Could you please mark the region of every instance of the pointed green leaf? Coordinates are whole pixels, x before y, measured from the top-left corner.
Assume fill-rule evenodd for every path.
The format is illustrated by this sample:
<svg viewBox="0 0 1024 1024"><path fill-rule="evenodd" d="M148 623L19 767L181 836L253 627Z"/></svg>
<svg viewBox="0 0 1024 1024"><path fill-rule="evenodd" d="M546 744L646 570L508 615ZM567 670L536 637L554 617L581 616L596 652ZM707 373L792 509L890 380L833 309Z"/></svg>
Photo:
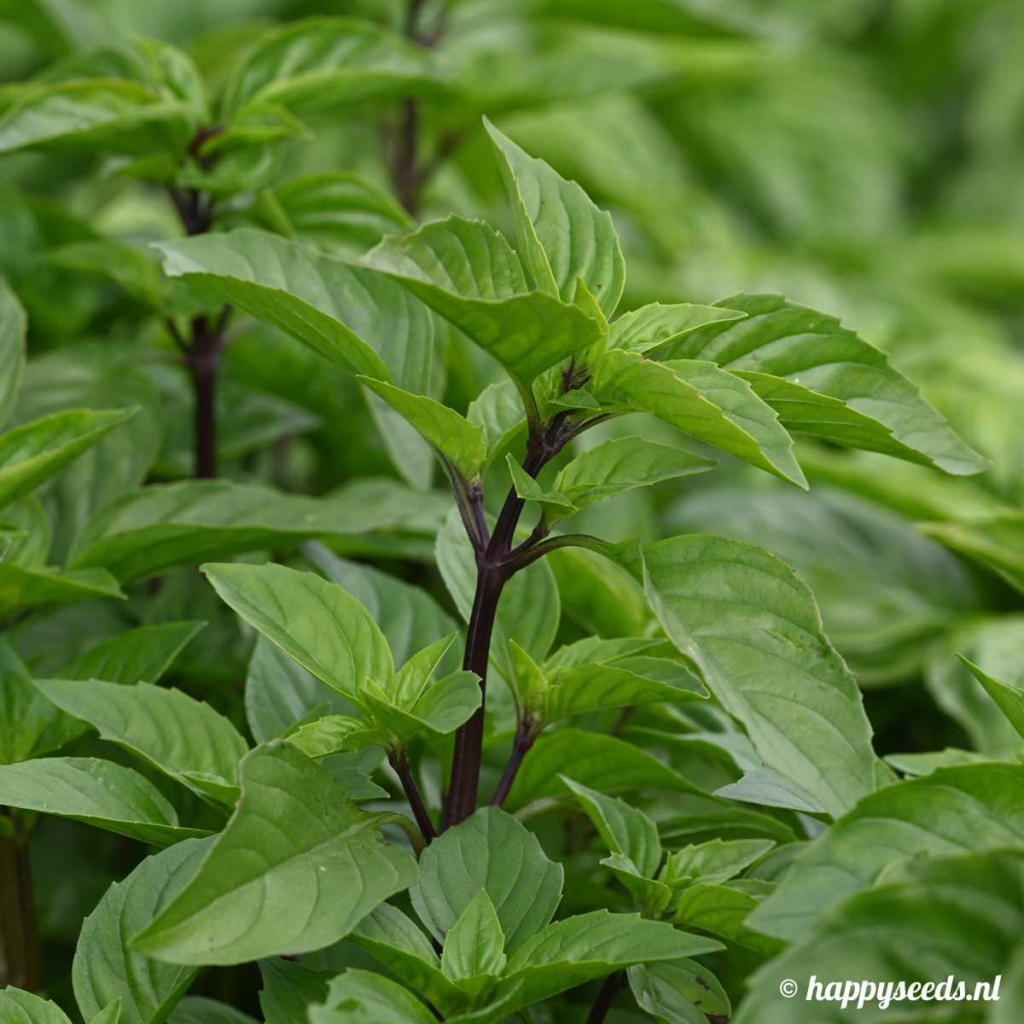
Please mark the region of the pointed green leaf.
<svg viewBox="0 0 1024 1024"><path fill-rule="evenodd" d="M199 996L187 996L174 1008L166 1024L257 1024L254 1018L225 1003Z"/></svg>
<svg viewBox="0 0 1024 1024"><path fill-rule="evenodd" d="M222 100L224 112L232 120L246 107L269 104L281 104L302 116L407 95L428 87L438 76L431 52L373 23L352 18L317 17L300 20L269 30L246 52L234 70Z"/></svg>
<svg viewBox="0 0 1024 1024"><path fill-rule="evenodd" d="M562 867L547 858L536 838L514 818L497 808L482 808L461 823L448 829L427 847L420 860L420 879L410 892L418 917L439 941L451 929L481 888L486 891L496 910L508 951L512 952L551 920L561 898L563 875Z"/></svg>
<svg viewBox="0 0 1024 1024"><path fill-rule="evenodd" d="M96 443L108 432L135 415L136 409L114 409L110 410L73 410L51 414L0 435L0 506L8 504L26 494L58 472L79 454Z"/></svg>
<svg viewBox="0 0 1024 1024"><path fill-rule="evenodd" d="M467 419L479 427L483 433L487 448L487 457L483 469L520 436L526 432L527 422L523 404L512 380L505 379L498 383L488 385L470 405L467 411Z"/></svg>
<svg viewBox="0 0 1024 1024"><path fill-rule="evenodd" d="M620 799L606 796L561 774L561 780L575 796L600 835L602 840L611 853L620 855L629 859L643 876L653 877L661 862L662 852L661 843L655 823L642 812L630 806Z"/></svg>
<svg viewBox="0 0 1024 1024"><path fill-rule="evenodd" d="M358 702L358 688L366 678L385 681L394 672L391 651L379 628L364 606L339 586L313 573L295 570L271 563L260 566L247 564L216 563L203 566L203 570L221 598L244 619L318 678L350 699Z"/></svg>
<svg viewBox="0 0 1024 1024"><path fill-rule="evenodd" d="M1024 592L1024 515L1015 509L951 522L924 523L919 527L923 532L957 553L994 571L1018 591Z"/></svg>
<svg viewBox="0 0 1024 1024"><path fill-rule="evenodd" d="M916 387L890 365L887 356L841 325L837 319L787 301L778 295L740 295L722 300L721 305L747 314L743 321L712 323L659 350L659 359L706 359L744 377L761 397L778 410L783 425L794 431L807 432L845 446L878 451L961 475L980 472L987 463L956 436L942 417L923 401Z"/></svg>
<svg viewBox="0 0 1024 1024"><path fill-rule="evenodd" d="M505 939L496 910L486 890L482 887L467 905L446 935L441 960L442 971L451 981L475 995L488 988L487 979L492 979L491 986L503 972L507 961L504 951Z"/></svg>
<svg viewBox="0 0 1024 1024"><path fill-rule="evenodd" d="M5 1024L70 1024L69 1018L56 1004L32 993L10 986L0 990L0 1019Z"/></svg>
<svg viewBox="0 0 1024 1024"><path fill-rule="evenodd" d="M466 479L477 479L486 458L487 448L483 435L479 428L455 411L428 397L411 393L384 382L365 377L358 377L363 384L378 395L413 425L442 459L448 462Z"/></svg>
<svg viewBox="0 0 1024 1024"><path fill-rule="evenodd" d="M758 839L724 841L717 839L700 844L691 845L670 854L661 877L662 881L671 886L686 885L696 881L714 883L726 882L760 859L775 845L772 840Z"/></svg>
<svg viewBox="0 0 1024 1024"><path fill-rule="evenodd" d="M314 536L333 537L357 550L392 550L400 538L384 533L380 540L373 539L378 531L420 532L424 525L401 495L389 487L374 495L375 488L354 488L324 499L282 493L261 487L219 480L149 486L115 501L94 516L78 540L70 562L73 570L105 566L123 580L143 576L180 564L195 564L206 559L262 548L287 546ZM416 500L422 505L425 496L418 495Z"/></svg>
<svg viewBox="0 0 1024 1024"><path fill-rule="evenodd" d="M921 778L898 782L866 797L799 855L774 895L768 898L751 920L751 925L770 935L798 942L821 916L845 898L875 883L882 871L894 861L919 856L939 856L967 850L981 850L1020 846L1024 832L1024 766L990 763L940 769Z"/></svg>
<svg viewBox="0 0 1024 1024"><path fill-rule="evenodd" d="M537 503L549 518L556 519L571 515L577 510L576 506L567 498L556 490L546 492L537 481L525 472L510 452L506 458L513 486L520 498Z"/></svg>
<svg viewBox="0 0 1024 1024"><path fill-rule="evenodd" d="M158 846L170 845L183 839L209 834L204 830L180 827L174 807L145 777L132 770L111 762L92 758L41 758L0 767L0 803L6 806L69 818Z"/></svg>
<svg viewBox="0 0 1024 1024"><path fill-rule="evenodd" d="M323 1002L327 995L329 982L333 976L333 971L319 970L282 958L269 958L259 961L259 967L263 984L259 996L260 1006L267 1024L308 1024L307 1009L314 1004Z"/></svg>
<svg viewBox="0 0 1024 1024"><path fill-rule="evenodd" d="M962 656L959 657L961 661L978 681L1020 735L1024 738L1024 690L996 679Z"/></svg>
<svg viewBox="0 0 1024 1024"><path fill-rule="evenodd" d="M303 546L303 552L327 578L340 586L367 609L387 640L396 665L405 666L415 653L421 651L434 641L449 637L457 630L457 624L427 591L371 566L342 559L321 544L310 542ZM451 647L444 663L448 672L458 666L457 658L449 660L458 653Z"/></svg>
<svg viewBox="0 0 1024 1024"><path fill-rule="evenodd" d="M466 1003L466 997L442 971L440 959L427 937L415 923L398 908L386 903L380 906L363 920L349 938L368 952L395 975L401 978L432 1002L442 1012L450 1015Z"/></svg>
<svg viewBox="0 0 1024 1024"><path fill-rule="evenodd" d="M270 233L253 229L240 229L227 233L217 233L159 244L167 276L183 279L210 299L227 303L294 336L325 357L358 374L393 382L413 392L425 392L429 384L434 327L430 314L404 290L383 276Z"/></svg>
<svg viewBox="0 0 1024 1024"><path fill-rule="evenodd" d="M98 1013L91 1019L90 1024L120 1024L121 1014L121 1002L118 1000L109 1005Z"/></svg>
<svg viewBox="0 0 1024 1024"><path fill-rule="evenodd" d="M638 353L611 350L592 362L592 378L587 388L609 412L647 412L696 438L805 488L805 479L793 453L793 443L772 409L758 397L744 381L708 362L678 361L671 366L646 359Z"/></svg>
<svg viewBox="0 0 1024 1024"><path fill-rule="evenodd" d="M703 535L686 535L644 547L645 585L653 611L678 650L698 667L709 688L727 710L743 724L766 766L797 780L832 816L839 816L876 787L876 760L871 747L871 730L857 684L823 632L819 612L808 589L787 565L757 547Z"/></svg>
<svg viewBox="0 0 1024 1024"><path fill-rule="evenodd" d="M549 925L531 938L510 958L503 981L496 994L497 998L521 981L514 998L515 1006L525 1006L549 997L593 979L602 977L635 964L674 960L710 952L723 948L717 941L678 930L667 923L645 920L636 914L613 914L603 910L568 918Z"/></svg>
<svg viewBox="0 0 1024 1024"><path fill-rule="evenodd" d="M544 697L543 718L549 723L579 714L612 708L669 702L676 703L707 699L707 691L696 676L677 660L640 656L618 659L601 665L585 664L549 674L549 685Z"/></svg>
<svg viewBox="0 0 1024 1024"><path fill-rule="evenodd" d="M692 960L682 959L675 962L633 966L628 969L629 984L638 1006L653 1017L657 1024L705 1024L711 1015L727 1019L731 1018L732 1010L728 996L718 979L706 967Z"/></svg>
<svg viewBox="0 0 1024 1024"><path fill-rule="evenodd" d="M485 126L494 145L502 178L514 211L519 251L537 289L569 302L574 299L578 279L582 280L608 318L613 314L623 291L625 280L625 264L611 217L597 208L577 183L563 179L545 162L526 153L485 119Z"/></svg>
<svg viewBox="0 0 1024 1024"><path fill-rule="evenodd" d="M15 397L19 388L24 367L27 326L27 318L24 310L16 295L4 279L0 276L0 427L4 424L14 408Z"/></svg>
<svg viewBox="0 0 1024 1024"><path fill-rule="evenodd" d="M275 741L251 752L241 763L242 794L235 813L188 885L132 942L137 950L172 963L232 964L282 953L299 953L324 947L346 935L364 916L387 897L408 887L416 878L416 863L409 853L383 842L378 827L388 816L364 814L327 773L289 744ZM330 900L320 898L325 890L333 894Z"/></svg>
<svg viewBox="0 0 1024 1024"><path fill-rule="evenodd" d="M324 1005L312 1007L309 1011L309 1024L375 1024L386 1021L390 1024L436 1024L436 1018L424 1004L398 983L380 975L351 967L332 981Z"/></svg>
<svg viewBox="0 0 1024 1024"><path fill-rule="evenodd" d="M779 807L811 814L826 813L819 801L792 779L776 771L762 767L746 771L738 781L726 785L716 790L716 795L730 799L764 806Z"/></svg>
<svg viewBox="0 0 1024 1024"><path fill-rule="evenodd" d="M246 742L230 722L211 707L178 690L141 683L133 686L96 681L58 680L36 680L36 685L51 702L65 712L94 726L103 738L115 743L153 767L202 794L209 793L221 802L231 804L237 795L236 780L238 762L249 750Z"/></svg>
<svg viewBox="0 0 1024 1024"><path fill-rule="evenodd" d="M522 394L537 376L572 355L601 341L601 325L578 308L542 292L527 292L525 280L515 255L498 233L484 223L453 218L429 223L411 235L386 239L366 256L364 263L395 279L497 360L517 383Z"/></svg>
<svg viewBox="0 0 1024 1024"><path fill-rule="evenodd" d="M694 331L709 324L743 319L746 314L737 310L726 309L721 307L690 304L670 304L652 303L626 313L616 319L611 326L610 347L643 353L652 353L679 341Z"/></svg>
<svg viewBox="0 0 1024 1024"><path fill-rule="evenodd" d="M62 571L54 567L27 569L6 563L0 565L0 615L45 605L72 603L96 597L125 598L116 579L104 569L94 568L75 571Z"/></svg>
<svg viewBox="0 0 1024 1024"><path fill-rule="evenodd" d="M163 623L138 627L101 641L59 669L58 676L63 679L85 680L94 679L125 684L140 682L155 683L163 676L180 652L203 628L206 623L185 621Z"/></svg>
<svg viewBox="0 0 1024 1024"><path fill-rule="evenodd" d="M126 154L183 153L193 132L192 114L186 104L161 97L142 83L122 78L93 78L49 83L41 82L18 86L0 120L0 153L47 148L94 153L106 150Z"/></svg>
<svg viewBox="0 0 1024 1024"><path fill-rule="evenodd" d="M781 951L785 945L778 940L761 934L748 923L749 915L759 906L759 896L741 883L723 884L700 882L684 890L677 905L673 921L715 935L730 943L734 943L764 957L772 957Z"/></svg>
<svg viewBox="0 0 1024 1024"><path fill-rule="evenodd" d="M897 876L841 903L817 928L752 975L750 988L733 1020L737 1024L819 1024L822 1020L857 1019L875 1024L887 1020L924 1021L939 1014L958 1021L1010 1021L1019 1017L1019 1003L1008 983L1019 970L1020 933L1024 927L1024 860L1019 849L909 860ZM805 998L812 975L821 981L870 979L882 994L892 986L890 1002L883 1010L875 997L858 1010L854 1000L840 1018L839 1006ZM796 998L780 999L779 992L783 978L795 984ZM974 986L979 982L987 984L988 1001ZM921 1001L930 982L934 999ZM950 976L947 1000L938 996ZM957 987L962 980L964 998L957 998ZM1001 993L994 988L1002 975ZM820 1012L828 1006L828 1018Z"/></svg>
<svg viewBox="0 0 1024 1024"><path fill-rule="evenodd" d="M675 770L640 748L615 737L571 728L562 728L542 736L525 757L507 801L509 807L519 807L543 797L564 796L564 789L558 779L558 775L564 775L593 789L605 792L619 792L635 789L650 789L674 792L700 792L696 786Z"/></svg>
<svg viewBox="0 0 1024 1024"><path fill-rule="evenodd" d="M584 508L604 499L629 490L684 476L708 471L717 465L714 461L673 446L659 444L640 437L622 437L605 441L577 456L560 471L553 484L553 489L578 508Z"/></svg>
<svg viewBox="0 0 1024 1024"><path fill-rule="evenodd" d="M155 961L128 947L128 939L153 919L175 896L196 870L213 842L208 839L184 841L145 859L123 881L112 884L93 911L83 923L73 961L72 978L76 1000L81 1011L88 1018L113 1001L121 1000L121 1024L160 1024L188 989L198 970L196 966L179 966Z"/></svg>
<svg viewBox="0 0 1024 1024"><path fill-rule="evenodd" d="M387 731L370 720L365 718L341 715L328 715L302 725L285 735L285 739L309 757L314 759L326 757L336 753L357 751L374 746L388 747L391 737Z"/></svg>

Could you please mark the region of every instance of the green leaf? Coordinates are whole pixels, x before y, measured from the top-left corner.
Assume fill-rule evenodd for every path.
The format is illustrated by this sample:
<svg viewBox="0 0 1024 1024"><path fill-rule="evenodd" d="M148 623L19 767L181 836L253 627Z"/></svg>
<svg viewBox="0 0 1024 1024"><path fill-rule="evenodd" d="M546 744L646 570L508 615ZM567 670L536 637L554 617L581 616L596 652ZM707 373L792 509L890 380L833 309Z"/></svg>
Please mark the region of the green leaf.
<svg viewBox="0 0 1024 1024"><path fill-rule="evenodd" d="M445 937L441 963L443 973L454 983L472 994L480 994L490 989L503 972L507 961L504 951L505 939L497 912L485 888L481 888L464 909Z"/></svg>
<svg viewBox="0 0 1024 1024"><path fill-rule="evenodd" d="M56 1004L32 993L10 986L0 990L0 1019L6 1024L70 1024L69 1018Z"/></svg>
<svg viewBox="0 0 1024 1024"><path fill-rule="evenodd" d="M246 742L230 722L206 703L198 701L179 690L140 683L134 686L97 681L57 680L36 680L36 685L51 702L69 715L87 722L99 731L101 738L114 742L143 761L199 793L231 805L237 795L236 780L238 762L249 750Z"/></svg>
<svg viewBox="0 0 1024 1024"><path fill-rule="evenodd" d="M607 411L618 413L647 412L692 436L806 489L806 481L793 453L793 442L779 421L776 413L756 395L743 380L707 362L683 361L667 364L647 360L638 353L610 350L591 363L592 378L587 388Z"/></svg>
<svg viewBox="0 0 1024 1024"><path fill-rule="evenodd" d="M975 991L975 982L992 984L997 975L1010 975L1024 921L1024 863L1018 850L910 860L898 875L845 901L822 921L819 928L760 969L751 979L751 990L733 1020L738 1024L817 1024L851 1018L856 1001L840 1016L838 1005L805 999L811 975L824 983L866 978L876 983L879 995L893 985L887 1009L880 1009L877 996L855 1011L857 1019L873 1023L892 1018L918 1022L933 1019L944 1003L920 1002L921 990L913 1001L906 990L914 983L945 984L951 974L950 997L962 979L965 994L981 1003L976 1014L962 1002L952 1003L956 1020L994 1020L992 1010L1017 1009L1010 991L986 1005ZM796 985L797 998L779 999L781 980L790 978Z"/></svg>
<svg viewBox="0 0 1024 1024"><path fill-rule="evenodd" d="M125 879L110 886L96 907L83 923L73 961L72 976L76 1001L86 1019L113 1001L121 1000L121 1024L160 1024L188 989L198 970L196 966L178 966L152 960L128 946L128 938L146 925L170 903L195 871L210 848L213 840L185 840L143 860Z"/></svg>
<svg viewBox="0 0 1024 1024"><path fill-rule="evenodd" d="M524 401L529 401L528 389L533 380L546 370L602 340L601 325L578 308L542 292L527 292L522 270L513 251L496 231L483 223L450 216L447 220L430 222L411 235L386 239L366 256L364 263L395 279L497 360L516 382Z"/></svg>
<svg viewBox="0 0 1024 1024"><path fill-rule="evenodd" d="M304 19L271 30L254 43L235 68L222 99L223 113L233 121L244 108L267 104L280 104L303 116L417 93L431 85L437 77L434 59L426 49L412 44L402 37L364 20L320 17Z"/></svg>
<svg viewBox="0 0 1024 1024"><path fill-rule="evenodd" d="M466 995L442 972L440 959L427 937L415 923L398 908L386 903L380 906L363 920L350 937L351 941L368 952L390 971L423 995L444 1013L450 1015L467 1003Z"/></svg>
<svg viewBox="0 0 1024 1024"><path fill-rule="evenodd" d="M0 427L4 424L14 408L14 403L24 369L27 326L27 318L24 310L16 295L4 279L0 276Z"/></svg>
<svg viewBox="0 0 1024 1024"><path fill-rule="evenodd" d="M27 669L6 640L0 640L0 765L16 764L58 748L81 734L79 724L62 713L35 688Z"/></svg>
<svg viewBox="0 0 1024 1024"><path fill-rule="evenodd" d="M583 664L556 670L549 675L543 701L542 716L544 721L550 723L575 715L605 709L670 702L674 704L706 699L707 693L702 683L681 662L665 658L640 655L615 659L599 664Z"/></svg>
<svg viewBox="0 0 1024 1024"><path fill-rule="evenodd" d="M752 804L790 809L810 814L826 813L817 800L792 779L770 769L755 768L745 772L739 780L721 787L715 791L717 796Z"/></svg>
<svg viewBox="0 0 1024 1024"><path fill-rule="evenodd" d="M508 951L513 952L550 921L562 896L563 868L547 858L536 838L514 818L497 808L490 807L481 809L460 824L449 828L426 848L420 860L420 879L410 892L418 916L439 942L453 926L480 890L485 890L497 913Z"/></svg>
<svg viewBox="0 0 1024 1024"><path fill-rule="evenodd" d="M161 97L142 83L121 78L94 78L85 80L27 84L15 87L11 103L0 118L0 153L46 148L93 153L106 150L126 154L183 153L193 130L192 114L185 104Z"/></svg>
<svg viewBox="0 0 1024 1024"><path fill-rule="evenodd" d="M311 572L302 572L271 563L260 565L222 563L203 565L203 570L220 597L246 621L314 675L356 703L360 703L358 691L365 679L387 680L393 672L392 655L386 639L364 606L339 586Z"/></svg>
<svg viewBox="0 0 1024 1024"><path fill-rule="evenodd" d="M0 767L0 802L6 806L69 818L158 846L170 845L183 839L207 835L206 830L179 827L177 814L170 802L143 776L118 764L93 758L42 758Z"/></svg>
<svg viewBox="0 0 1024 1024"><path fill-rule="evenodd" d="M168 1019L166 1024L258 1024L252 1017L222 1002L198 996L186 996L175 1008Z"/></svg>
<svg viewBox="0 0 1024 1024"><path fill-rule="evenodd" d="M141 626L103 640L59 669L58 674L61 679L82 680L96 679L129 685L138 682L156 683L172 665L178 655L204 627L205 623L184 621Z"/></svg>
<svg viewBox="0 0 1024 1024"><path fill-rule="evenodd" d="M54 567L27 569L14 565L0 563L0 615L45 605L53 605L71 603L95 597L118 598L125 597L114 577L104 569L94 568L75 571L62 571Z"/></svg>
<svg viewBox="0 0 1024 1024"><path fill-rule="evenodd" d="M392 745L392 737L385 730L366 718L341 715L328 715L303 725L286 735L286 740L311 758L318 759L342 752L356 752L371 747L387 747Z"/></svg>
<svg viewBox="0 0 1024 1024"><path fill-rule="evenodd" d="M600 835L602 840L610 852L628 858L642 876L653 878L663 855L656 824L641 811L632 807L620 799L609 797L562 775L561 780L575 796Z"/></svg>
<svg viewBox="0 0 1024 1024"><path fill-rule="evenodd" d="M684 890L677 905L673 921L712 934L743 947L763 957L773 957L785 947L779 940L762 935L748 924L748 919L759 904L759 897L740 882L725 884L699 882Z"/></svg>
<svg viewBox="0 0 1024 1024"><path fill-rule="evenodd" d="M981 472L987 462L962 442L905 377L890 366L886 355L828 316L773 295L740 295L722 300L720 305L748 314L742 321L710 324L659 350L659 358L707 359L747 379L759 396L778 410L783 425L794 431L807 432L845 446L878 451L961 475Z"/></svg>
<svg viewBox="0 0 1024 1024"><path fill-rule="evenodd" d="M344 256L360 255L387 235L412 230L415 224L391 193L369 180L348 172L327 171L298 176L273 189L273 210L260 217L262 196L254 211L266 228L300 239L332 254Z"/></svg>
<svg viewBox="0 0 1024 1024"><path fill-rule="evenodd" d="M957 852L1019 846L1024 832L1024 811L1020 799L1024 778L1024 766L989 763L938 770L924 777L896 783L866 797L799 855L774 895L768 898L751 920L752 927L771 935L799 942L816 920L845 898L875 883L885 868L899 859L926 856L940 856Z"/></svg>
<svg viewBox="0 0 1024 1024"><path fill-rule="evenodd" d="M117 285L135 300L155 310L171 313L173 309L169 303L168 284L152 254L128 243L106 238L72 242L47 253L47 262L54 266L73 271L99 275Z"/></svg>
<svg viewBox="0 0 1024 1024"><path fill-rule="evenodd" d="M686 535L644 547L645 585L651 606L669 637L684 656L699 667L706 684L725 709L742 723L765 765L795 780L833 816L841 815L876 786L877 761L871 748L871 730L856 682L823 633L819 614L811 593L788 566L754 546L702 535Z"/></svg>
<svg viewBox="0 0 1024 1024"><path fill-rule="evenodd" d="M79 454L96 443L108 432L133 416L137 409L116 409L112 410L74 410L52 414L9 431L0 436L0 506L8 504L28 493L58 472Z"/></svg>
<svg viewBox="0 0 1024 1024"><path fill-rule="evenodd" d="M329 982L333 976L332 972L314 969L292 961L278 958L260 960L259 965L263 986L259 996L260 1006L267 1024L308 1024L307 1010L313 1003L321 1003L327 996Z"/></svg>
<svg viewBox="0 0 1024 1024"><path fill-rule="evenodd" d="M566 498L571 504L580 509L623 492L680 477L708 471L717 465L714 461L673 446L659 444L636 436L609 439L577 456L558 473L552 489Z"/></svg>
<svg viewBox="0 0 1024 1024"><path fill-rule="evenodd" d="M562 494L555 491L545 491L537 481L524 470L510 452L506 457L506 461L514 489L520 498L537 503L549 519L556 519L571 515L578 510L574 504Z"/></svg>
<svg viewBox="0 0 1024 1024"><path fill-rule="evenodd" d="M396 665L404 665L412 655L430 644L455 632L458 626L428 592L371 566L339 558L322 545L311 541L303 546L303 552L329 580L339 585L366 608L386 638ZM447 658L442 662L447 672L459 666L457 659Z"/></svg>
<svg viewBox="0 0 1024 1024"><path fill-rule="evenodd" d="M763 857L775 844L772 840L758 839L724 841L717 839L705 843L688 846L671 854L660 877L662 881L671 886L681 886L696 882L721 883L729 880Z"/></svg>
<svg viewBox="0 0 1024 1024"><path fill-rule="evenodd" d="M518 984L513 1003L520 1007L545 999L590 980L602 977L635 964L674 960L715 951L723 947L717 941L687 933L662 922L645 920L636 914L613 914L603 910L568 918L551 924L533 936L510 959L503 980L496 993L497 999Z"/></svg>
<svg viewBox="0 0 1024 1024"><path fill-rule="evenodd" d="M1024 513L1013 510L951 522L920 524L919 529L955 552L992 570L1018 591L1024 592Z"/></svg>
<svg viewBox="0 0 1024 1024"><path fill-rule="evenodd" d="M525 757L507 801L509 807L519 807L543 797L565 795L558 776L563 775L600 792L620 792L635 789L653 789L674 792L700 792L698 788L675 770L640 748L615 737L571 728L563 728L541 736Z"/></svg>
<svg viewBox="0 0 1024 1024"><path fill-rule="evenodd" d="M365 377L359 377L360 381L383 399L413 425L444 462L450 463L461 476L468 480L478 479L487 455L486 443L480 429L455 411L428 397L411 393L384 382Z"/></svg>
<svg viewBox="0 0 1024 1024"><path fill-rule="evenodd" d="M708 1014L730 1019L732 1010L728 996L718 979L702 965L692 960L682 959L678 961L634 966L628 969L629 985L638 1006L653 1017L658 1024L707 1024Z"/></svg>
<svg viewBox="0 0 1024 1024"><path fill-rule="evenodd" d="M324 947L343 937L380 902L409 886L416 879L416 865L411 855L382 841L378 828L389 816L365 814L356 807L328 773L288 744L276 741L252 751L241 763L242 794L235 813L190 882L132 942L137 950L172 963L232 964L282 953L299 953ZM320 897L325 890L333 894L329 901Z"/></svg>
<svg viewBox="0 0 1024 1024"><path fill-rule="evenodd" d="M266 488L219 480L149 486L113 502L91 519L73 551L71 567L77 569L105 566L123 580L143 576L180 564L195 564L211 557L221 557L261 548L280 548L314 536L334 538L355 550L387 550L399 539L392 535L389 544L372 538L377 531L420 531L411 506L403 504L400 494L382 489L378 497L370 487L344 491L333 497L319 498L279 493Z"/></svg>
<svg viewBox="0 0 1024 1024"><path fill-rule="evenodd" d="M467 411L467 419L482 430L487 447L487 456L484 469L521 435L525 433L527 426L526 416L514 382L505 379L498 383L488 385L470 405Z"/></svg>
<svg viewBox="0 0 1024 1024"><path fill-rule="evenodd" d="M119 1000L110 1004L94 1016L89 1024L119 1024L121 1017L121 1004Z"/></svg>
<svg viewBox="0 0 1024 1024"><path fill-rule="evenodd" d="M309 1011L309 1024L375 1024L386 1021L390 1024L436 1024L436 1017L404 987L378 974L351 968L332 980L324 1006L313 1006Z"/></svg>
<svg viewBox="0 0 1024 1024"><path fill-rule="evenodd" d="M611 216L597 208L578 184L564 179L542 160L530 156L485 119L484 124L494 146L502 179L514 212L519 251L535 287L541 291L569 302L574 301L578 279L596 299L605 316L610 318L618 305L625 283L625 264Z"/></svg>
<svg viewBox="0 0 1024 1024"><path fill-rule="evenodd" d="M430 381L434 325L431 315L404 290L386 277L270 233L248 228L159 244L167 276L183 279L212 301L225 302L292 335L350 372L389 381L416 393L426 392Z"/></svg>
<svg viewBox="0 0 1024 1024"><path fill-rule="evenodd" d="M610 347L643 353L655 353L660 349L679 341L698 328L719 322L741 320L746 315L742 312L715 306L688 304L669 304L653 303L623 314L612 323L610 334Z"/></svg>
<svg viewBox="0 0 1024 1024"><path fill-rule="evenodd" d="M1017 687L993 678L961 655L961 661L982 686L1019 734L1024 738L1024 691Z"/></svg>
<svg viewBox="0 0 1024 1024"><path fill-rule="evenodd" d="M355 710L352 704L305 669L263 635L257 637L249 663L245 687L246 718L256 740L261 744L282 737L300 721L333 713L352 714Z"/></svg>

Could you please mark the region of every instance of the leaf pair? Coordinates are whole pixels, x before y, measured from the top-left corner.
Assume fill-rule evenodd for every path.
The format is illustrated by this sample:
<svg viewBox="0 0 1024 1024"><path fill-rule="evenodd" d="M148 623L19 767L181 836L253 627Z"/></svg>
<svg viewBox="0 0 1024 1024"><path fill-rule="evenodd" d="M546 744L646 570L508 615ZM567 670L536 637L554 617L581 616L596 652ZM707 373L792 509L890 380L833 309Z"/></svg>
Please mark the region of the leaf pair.
<svg viewBox="0 0 1024 1024"><path fill-rule="evenodd" d="M536 839L511 817L494 808L482 810L444 834L423 853L419 880L411 893L418 916L443 946L440 958L413 923L394 907L382 906L359 927L352 937L386 966L404 977L452 1021L497 1021L526 1006L634 963L672 960L717 948L717 944L632 915L612 915L602 911L550 923L561 897L562 869L545 857ZM323 1009L310 1011L312 1020L359 1021L373 1006L383 1018L415 1022L430 1018L425 1006L380 977L350 970L334 980Z"/></svg>
<svg viewBox="0 0 1024 1024"><path fill-rule="evenodd" d="M246 621L318 679L327 684L366 714L366 719L334 714L302 726L289 738L309 755L319 757L342 750L357 750L365 746L384 746L395 753L420 732L443 734L453 731L471 716L481 701L478 679L470 672L456 672L434 682L433 675L456 637L451 634L414 653L397 673L388 641L364 605L338 585L310 572L301 572L271 563L261 566L224 563L204 566L204 571L222 599Z"/></svg>

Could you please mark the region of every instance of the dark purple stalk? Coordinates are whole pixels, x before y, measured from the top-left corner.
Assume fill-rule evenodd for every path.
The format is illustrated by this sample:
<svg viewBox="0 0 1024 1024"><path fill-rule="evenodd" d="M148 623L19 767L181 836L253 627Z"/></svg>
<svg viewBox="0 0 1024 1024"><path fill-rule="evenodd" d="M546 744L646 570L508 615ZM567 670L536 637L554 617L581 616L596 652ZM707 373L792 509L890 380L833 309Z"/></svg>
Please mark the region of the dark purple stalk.
<svg viewBox="0 0 1024 1024"><path fill-rule="evenodd" d="M623 971L619 971L606 977L587 1018L586 1024L603 1024L607 1014L620 991L627 986L627 974Z"/></svg>
<svg viewBox="0 0 1024 1024"><path fill-rule="evenodd" d="M407 757L403 751L393 755L389 755L389 762L397 774L416 821L425 843L428 844L437 837L437 833L415 781Z"/></svg>
<svg viewBox="0 0 1024 1024"><path fill-rule="evenodd" d="M536 737L536 731L532 722L525 720L519 724L513 744L512 752L491 801L494 806L502 806L510 791L524 759L526 755L532 747Z"/></svg>
<svg viewBox="0 0 1024 1024"><path fill-rule="evenodd" d="M0 814L5 820L5 824L15 824L14 834L0 838L0 988L10 985L30 991L39 988L39 955L34 902L32 896L30 863L27 846L27 836L18 831L12 812L5 808L0 808Z"/></svg>

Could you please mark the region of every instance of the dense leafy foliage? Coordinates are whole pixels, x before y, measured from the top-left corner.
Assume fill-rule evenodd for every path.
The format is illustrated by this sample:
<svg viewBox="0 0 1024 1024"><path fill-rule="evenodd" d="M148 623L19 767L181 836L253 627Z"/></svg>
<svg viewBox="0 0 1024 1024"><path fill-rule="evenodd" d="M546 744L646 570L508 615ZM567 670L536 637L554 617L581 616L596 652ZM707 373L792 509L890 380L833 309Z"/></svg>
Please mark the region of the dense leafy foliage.
<svg viewBox="0 0 1024 1024"><path fill-rule="evenodd" d="M964 5L776 2L387 0L124 4L109 0L0 0L0 958L0 1024L399 1024L533 1022L704 1024L899 1019L1011 1024L1024 1012L1024 512L1021 200L1024 17L1011 0ZM870 1003L860 1010L802 998L811 981L927 982L1002 982L1000 1001Z"/></svg>

